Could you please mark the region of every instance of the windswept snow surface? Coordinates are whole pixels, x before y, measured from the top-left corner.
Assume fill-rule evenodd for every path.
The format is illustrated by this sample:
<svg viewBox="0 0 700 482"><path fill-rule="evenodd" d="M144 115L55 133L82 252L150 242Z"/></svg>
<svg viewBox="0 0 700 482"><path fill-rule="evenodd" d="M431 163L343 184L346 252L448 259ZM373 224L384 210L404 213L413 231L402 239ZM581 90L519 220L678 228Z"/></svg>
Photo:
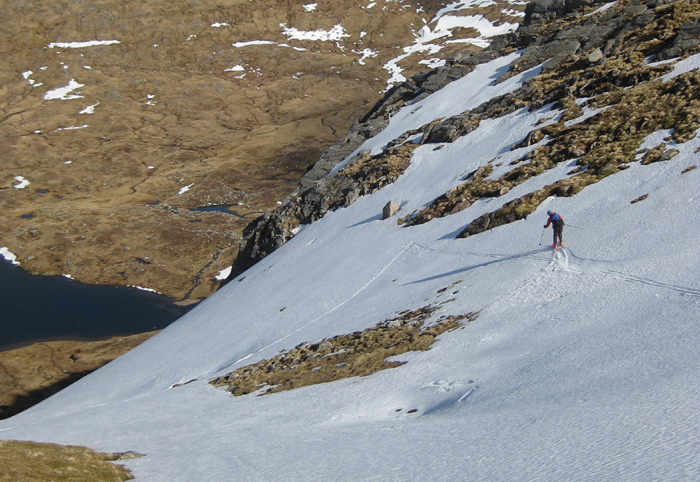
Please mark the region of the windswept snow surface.
<svg viewBox="0 0 700 482"><path fill-rule="evenodd" d="M552 113L547 106L534 112L521 110L498 119L483 121L478 129L437 151L433 143L417 147L408 169L396 182L300 230L294 238L149 341L39 405L0 424L0 437L85 445L101 451L137 451L147 456L125 462L139 481L245 480L468 481L700 481L700 366L698 362L700 298L700 171L680 172L698 161L699 138L675 146L680 153L670 161L643 166L637 163L570 198L549 198L530 218L461 240L454 237L470 221L525 193L566 176L574 161L568 161L495 199L479 201L460 213L406 229L393 219L381 220L382 207L391 199L401 205L399 217L422 207L455 185L467 173L505 153ZM462 329L443 334L430 351L398 356L408 364L368 376L264 396L234 397L207 384L213 377L309 341L367 328L404 310L445 302L434 316L480 311L479 318ZM557 210L571 226L563 231L568 248L559 253L539 244L547 209ZM450 92L452 102L469 106L477 88L498 95L494 86L475 83ZM414 116L401 111L387 129L410 130ZM641 194L648 194L646 201L629 204Z"/></svg>

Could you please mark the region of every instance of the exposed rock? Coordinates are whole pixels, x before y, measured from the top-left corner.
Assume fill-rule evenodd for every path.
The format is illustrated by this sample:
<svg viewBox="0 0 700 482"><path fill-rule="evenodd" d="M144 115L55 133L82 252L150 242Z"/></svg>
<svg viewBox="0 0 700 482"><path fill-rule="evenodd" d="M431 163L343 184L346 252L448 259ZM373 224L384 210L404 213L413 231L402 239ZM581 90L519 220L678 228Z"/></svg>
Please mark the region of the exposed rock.
<svg viewBox="0 0 700 482"><path fill-rule="evenodd" d="M578 158L582 157L585 153L586 152L582 149L578 148L573 148L569 151L573 159L574 158Z"/></svg>
<svg viewBox="0 0 700 482"><path fill-rule="evenodd" d="M470 313L456 316L442 317L427 327L423 325L439 307L430 305L415 310L402 312L397 316L362 331L334 337L319 343L302 343L293 349L257 363L239 368L230 373L211 380L211 384L229 391L236 397L257 392L261 395L358 376L366 376L381 370L397 367L405 363L396 361L386 362L387 358L411 351L428 350L438 335L459 327L464 321L473 322L479 313Z"/></svg>
<svg viewBox="0 0 700 482"><path fill-rule="evenodd" d="M680 153L677 149L670 149L668 150L667 150L660 156L659 161L663 162L664 161L668 161Z"/></svg>
<svg viewBox="0 0 700 482"><path fill-rule="evenodd" d="M531 23L538 23L563 17L567 14L586 6L591 6L600 3L604 3L604 1L588 0L537 0L528 4L525 11L526 15L525 19L523 23L527 25Z"/></svg>
<svg viewBox="0 0 700 482"><path fill-rule="evenodd" d="M542 133L541 129L537 129L530 132L523 141L519 143L512 146L511 150L520 149L518 148L528 147L539 142L544 138L544 134Z"/></svg>
<svg viewBox="0 0 700 482"><path fill-rule="evenodd" d="M454 125L436 124L430 131L427 135L426 142L435 143L448 142L452 142L459 137L457 129Z"/></svg>
<svg viewBox="0 0 700 482"><path fill-rule="evenodd" d="M471 203L468 201L461 201L454 206L450 213L453 214L464 210L470 207Z"/></svg>
<svg viewBox="0 0 700 482"><path fill-rule="evenodd" d="M301 224L309 224L325 215L329 210L348 206L357 200L359 196L372 193L393 182L402 174L409 164L412 152L419 146L415 144L405 144L385 150L382 154L372 157L367 153L330 177L319 179L306 188L301 187L287 199L274 211L269 211L249 224L243 232L243 240L229 276L221 285L225 284L266 256L280 247L294 236L294 229Z"/></svg>
<svg viewBox="0 0 700 482"><path fill-rule="evenodd" d="M393 201L394 200L390 201L384 206L383 211L383 218L381 219L387 219L391 217L399 210L399 206Z"/></svg>
<svg viewBox="0 0 700 482"><path fill-rule="evenodd" d="M464 233L470 235L523 218L535 210L543 195L572 196L589 184L620 171L635 159L635 151L644 136L660 128L673 128L674 141L683 142L696 134L700 109L697 72L691 72L664 84L648 82L669 70L667 65L649 67L643 60L697 36L698 0L690 0L652 9L632 0L617 4L595 15L581 15L582 9L588 13L603 1L538 0L527 7L528 16L518 31L496 38L491 47L477 54L454 54L445 66L416 75L391 91L351 131L359 139L371 130L372 122L387 122L392 112L468 72L473 66L516 48L525 49L523 54L498 81L548 61L541 74L527 80L520 90L490 100L471 110L424 126L421 143L449 143L473 131L483 119L506 115L524 107L535 109L550 104L563 111L560 122L536 129L514 148L528 147L548 137L546 144L511 162L514 168L499 179L485 179L492 172L483 168L465 177L465 183L438 198L426 208L398 220L409 226L468 209L478 198L502 196L516 186L564 161L578 158L578 166L569 171L570 178L510 202L501 209L478 218ZM284 221L290 230L306 219L315 219L334 206L348 205L367 191L356 183L368 173L359 168L351 183L335 174L314 187L316 194L296 193L294 203L309 203L309 207L294 208L306 215ZM245 249L250 242L273 248L291 236L283 236L275 243L265 238L286 229L273 229L282 221L265 220L266 229L259 227L247 234ZM566 127L565 122L583 114L576 100L589 97L588 108L612 107L586 121ZM670 159L675 153L662 150L646 156L645 161ZM398 147L421 129L403 134L388 145L390 149ZM340 193L327 196L328 186L341 185ZM239 265L246 268L256 256L249 256L241 249L248 261ZM329 173L332 162L328 162L319 170ZM259 250L260 255L271 251L267 247Z"/></svg>
<svg viewBox="0 0 700 482"><path fill-rule="evenodd" d="M603 59L604 55L600 48L596 47L587 57L588 62L592 64L596 63Z"/></svg>
<svg viewBox="0 0 700 482"><path fill-rule="evenodd" d="M686 22L679 28L671 46L659 53L657 57L659 60L663 60L681 56L687 51L696 47L700 44L700 17Z"/></svg>
<svg viewBox="0 0 700 482"><path fill-rule="evenodd" d="M657 162L661 161L662 156L666 150L666 143L661 143L661 144L652 149L645 153L642 159L641 164L646 165Z"/></svg>
<svg viewBox="0 0 700 482"><path fill-rule="evenodd" d="M124 452L105 454L107 459L111 461L119 461L132 460L138 458L144 457L146 455L133 451Z"/></svg>

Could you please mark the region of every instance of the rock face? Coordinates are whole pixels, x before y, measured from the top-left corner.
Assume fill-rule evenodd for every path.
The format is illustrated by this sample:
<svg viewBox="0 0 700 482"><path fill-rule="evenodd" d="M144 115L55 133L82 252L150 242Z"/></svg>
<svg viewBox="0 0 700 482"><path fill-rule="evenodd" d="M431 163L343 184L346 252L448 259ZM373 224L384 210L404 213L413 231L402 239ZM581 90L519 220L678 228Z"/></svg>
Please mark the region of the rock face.
<svg viewBox="0 0 700 482"><path fill-rule="evenodd" d="M517 166L498 179L487 179L493 166L484 166L465 178L465 183L438 197L429 207L398 220L408 226L428 222L434 218L464 212L479 198L505 196L516 186L566 160L577 159L577 167L569 172L570 177L506 203L501 208L472 220L459 236L466 237L528 217L548 196L573 196L590 184L626 168L628 163L638 160L636 151L645 136L661 128L672 128L674 141L683 142L693 137L700 124L700 75L696 70L665 83L650 81L668 70L669 66L648 66L647 59L661 60L670 56L684 56L700 50L700 1L666 2L623 1L597 11L603 2L579 0L539 0L527 5L525 20L517 31L496 38L488 48L476 54L456 53L446 65L427 73L418 74L392 90L361 120L353 126L344 140L327 151L311 172L306 185L331 171L334 160L338 162L358 147L368 132L387 121L391 113L471 71L474 66L516 49L524 49L522 56L513 63L505 78L543 63L542 74L527 81L520 90L491 100L470 111L423 126L423 143L449 143L477 128L482 119L510 114L523 107L534 109L550 104L563 112L560 121L532 132L513 148L530 148L521 158L510 163ZM244 251L250 252L248 241L267 247L256 251L261 256L271 247L263 229L252 229L247 233ZM661 145L645 155L643 163L669 161L678 152ZM565 122L580 117L584 103L591 108L609 108L586 122L567 127ZM251 265L253 258L239 256L234 265L240 269ZM341 181L340 172L323 178L323 185ZM290 219L280 209L270 214L270 218ZM296 211L305 212L304 199L297 197Z"/></svg>
<svg viewBox="0 0 700 482"><path fill-rule="evenodd" d="M374 192L386 185L394 182L408 166L412 152L417 147L414 143L386 149L383 153L373 157L364 155L332 176L317 180L307 188L302 185L274 211L268 211L247 226L243 233L244 238L229 276L222 284L228 282L281 246L294 236L295 229L302 224L309 224L325 215L329 210L348 206L355 202L360 196Z"/></svg>

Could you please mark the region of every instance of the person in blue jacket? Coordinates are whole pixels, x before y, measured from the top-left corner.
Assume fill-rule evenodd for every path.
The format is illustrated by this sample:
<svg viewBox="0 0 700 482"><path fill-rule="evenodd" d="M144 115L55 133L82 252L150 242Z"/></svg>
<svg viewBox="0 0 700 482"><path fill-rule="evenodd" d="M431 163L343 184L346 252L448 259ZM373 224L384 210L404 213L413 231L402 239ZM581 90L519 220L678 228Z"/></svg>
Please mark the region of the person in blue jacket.
<svg viewBox="0 0 700 482"><path fill-rule="evenodd" d="M559 241L559 246L564 247L562 237L564 222L562 217L556 213L551 211L547 211L547 215L549 216L548 220L544 228L548 228L551 223L553 228L553 241L552 245L556 250L557 246L557 238Z"/></svg>

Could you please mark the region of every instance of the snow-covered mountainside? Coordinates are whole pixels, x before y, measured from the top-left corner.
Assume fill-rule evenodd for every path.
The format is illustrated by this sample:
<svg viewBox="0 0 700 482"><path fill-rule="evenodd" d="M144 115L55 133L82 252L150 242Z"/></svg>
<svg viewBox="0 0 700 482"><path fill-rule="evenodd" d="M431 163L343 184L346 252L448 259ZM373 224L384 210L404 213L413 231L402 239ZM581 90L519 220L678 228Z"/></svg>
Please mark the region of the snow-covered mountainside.
<svg viewBox="0 0 700 482"><path fill-rule="evenodd" d="M485 53L458 59L413 83L461 69L464 75L427 96L418 91L390 97L364 120L386 119L384 130L352 148L335 168L324 164L281 207L249 228L243 255L260 260L156 337L36 407L0 423L0 438L86 445L101 451L136 451L146 456L126 462L138 481L282 480L689 481L700 480L700 370L697 354L700 307L700 204L698 99L700 56L697 52L698 1L644 4L628 0L610 4L540 2L529 5L526 26L494 43ZM475 320L440 335L430 349L391 358L406 364L373 374L264 395L231 396L208 381L298 346L365 329L427 305L436 308L428 322L477 313ZM550 248L551 231L542 229L550 209L565 218L564 250ZM400 206L397 216L382 220L382 208L391 200Z"/></svg>

